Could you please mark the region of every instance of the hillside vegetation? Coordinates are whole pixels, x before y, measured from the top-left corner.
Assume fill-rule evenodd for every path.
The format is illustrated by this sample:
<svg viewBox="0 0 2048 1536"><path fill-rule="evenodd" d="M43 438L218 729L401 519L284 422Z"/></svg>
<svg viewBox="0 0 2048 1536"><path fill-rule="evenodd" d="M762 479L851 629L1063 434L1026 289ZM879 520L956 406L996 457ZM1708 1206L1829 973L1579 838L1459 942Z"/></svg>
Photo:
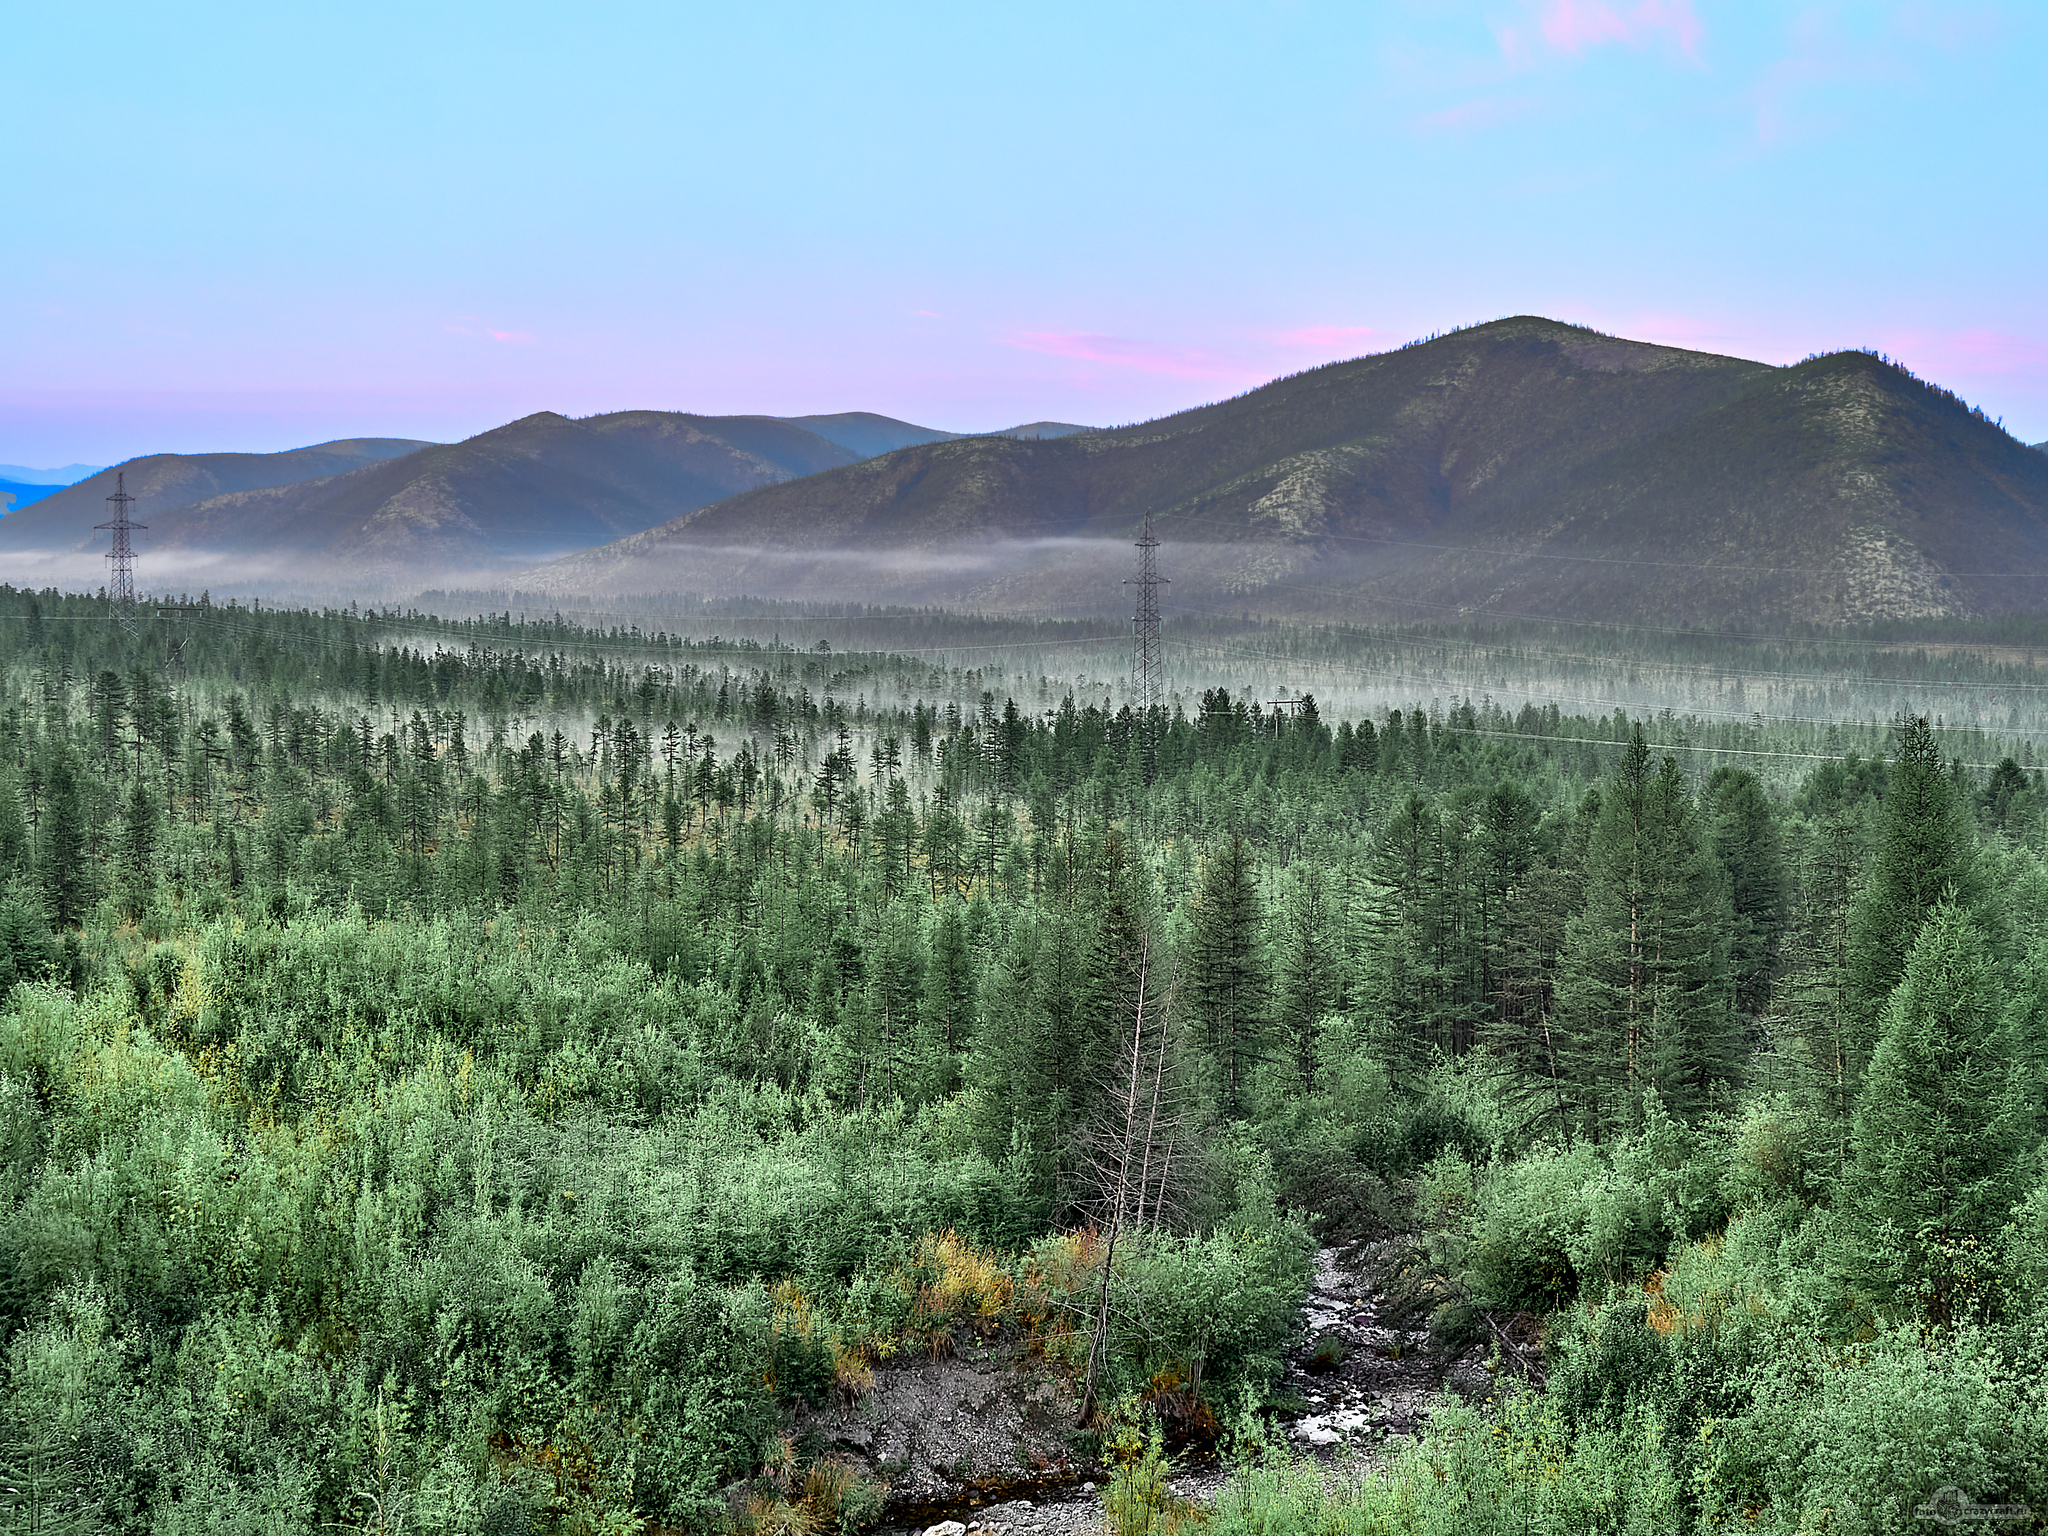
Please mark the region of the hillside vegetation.
<svg viewBox="0 0 2048 1536"><path fill-rule="evenodd" d="M855 462L869 453L947 435L866 413L813 419L819 430L769 417L708 417L631 410L576 420L545 411L452 445L369 439L268 455L158 455L117 466L136 502L131 515L148 526L138 547L183 572L205 566L231 581L254 578L317 587L351 581L420 581L437 573L482 571L512 558L530 559L636 531L735 492ZM109 469L0 524L0 558L24 552L98 553L116 471Z"/></svg>
<svg viewBox="0 0 2048 1536"><path fill-rule="evenodd" d="M1195 708L1147 717L922 659L547 623L217 606L124 629L88 600L0 588L0 1514L22 1530L853 1533L882 1516L892 1467L805 1431L817 1405L857 1403L906 1361L1005 1346L1072 1389L1074 1454L1131 1461L1109 1489L1119 1530L1528 1532L1908 1530L1938 1489L1996 1506L2048 1491L2048 934L2042 774L1992 738L1899 718L1876 754L1829 751L1826 724L1722 724L1450 701L1343 717L1209 688ZM1385 1277L1447 1352L1489 1361L1491 1396L1441 1403L1417 1439L1335 1492L1265 1450L1318 1234L1380 1238ZM1167 1444L1222 1443L1250 1460L1210 1513L1166 1507L1156 1457ZM1743 764L1800 765L1777 795Z"/></svg>
<svg viewBox="0 0 2048 1536"><path fill-rule="evenodd" d="M408 439L350 439L277 453L153 454L132 459L55 490L34 507L0 521L0 542L8 550L104 546L104 535L93 532L93 526L110 516L105 500L116 492L118 474L127 494L134 498L129 515L141 522L193 503L246 491L286 486L337 475L405 456L433 445Z"/></svg>

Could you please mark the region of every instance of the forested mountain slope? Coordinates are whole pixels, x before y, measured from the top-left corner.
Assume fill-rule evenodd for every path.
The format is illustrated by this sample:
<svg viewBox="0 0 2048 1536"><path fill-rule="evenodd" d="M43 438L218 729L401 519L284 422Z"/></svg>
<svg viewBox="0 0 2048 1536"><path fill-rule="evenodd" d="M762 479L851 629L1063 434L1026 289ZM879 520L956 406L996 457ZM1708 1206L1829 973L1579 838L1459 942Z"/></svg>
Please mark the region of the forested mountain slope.
<svg viewBox="0 0 2048 1536"><path fill-rule="evenodd" d="M115 493L117 472L124 480L126 493L135 499L129 515L143 523L174 508L238 492L290 485L343 473L402 457L433 445L418 440L369 438L340 440L277 453L152 454L128 460L57 491L0 522L0 549L75 548L105 539L90 530L110 515L105 499Z"/></svg>
<svg viewBox="0 0 2048 1536"><path fill-rule="evenodd" d="M784 596L839 591L1005 607L1122 605L1123 550L1150 510L1176 598L1287 615L1364 618L1484 609L1621 616L1867 618L1933 616L2034 606L2048 571L2048 463L1952 397L1865 353L1839 353L1786 368L1622 340L1525 316L1281 380L1239 398L1132 427L1055 439L975 438L916 446L849 468L722 501L618 544L557 563L534 578L557 589L746 591Z"/></svg>
<svg viewBox="0 0 2048 1536"><path fill-rule="evenodd" d="M625 534L742 490L855 462L861 455L795 424L764 417L711 418L656 411L627 411L577 420L542 412L451 445L394 444L401 452L341 460L330 455L208 456L204 461L144 462L128 488L142 500L132 515L149 526L140 548L194 556L262 558L278 573L313 582L362 576L430 580L437 572L478 570L509 557L532 558ZM0 553L49 545L87 551L103 547L105 535L93 533L113 484L111 471L38 505L29 516L0 520ZM239 482L213 466L215 459L262 461ZM297 470L288 482L270 459L289 459Z"/></svg>

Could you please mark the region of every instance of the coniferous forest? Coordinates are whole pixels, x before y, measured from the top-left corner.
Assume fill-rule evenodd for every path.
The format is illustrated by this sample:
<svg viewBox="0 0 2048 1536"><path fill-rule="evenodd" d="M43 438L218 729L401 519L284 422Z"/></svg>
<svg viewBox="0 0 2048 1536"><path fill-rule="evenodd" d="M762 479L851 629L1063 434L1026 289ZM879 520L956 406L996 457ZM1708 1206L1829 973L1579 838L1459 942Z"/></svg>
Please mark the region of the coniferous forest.
<svg viewBox="0 0 2048 1536"><path fill-rule="evenodd" d="M858 1403L883 1373L996 1339L1074 1396L1074 1455L1115 1467L1108 1514L1120 1533L1908 1531L1939 1489L2048 1516L2048 791L2025 743L1902 713L1845 752L1824 726L1762 723L1722 749L1712 722L1449 699L1350 713L1214 685L1155 717L919 656L519 620L203 603L121 624L92 598L0 589L0 1325L0 1530L853 1533L885 1519L889 1476L802 1432L813 1409ZM1370 1238L1437 1351L1485 1360L1491 1381L1347 1481L1290 1459L1277 1432L1317 1247ZM1183 1508L1159 1489L1160 1457L1214 1451L1236 1468L1213 1508Z"/></svg>

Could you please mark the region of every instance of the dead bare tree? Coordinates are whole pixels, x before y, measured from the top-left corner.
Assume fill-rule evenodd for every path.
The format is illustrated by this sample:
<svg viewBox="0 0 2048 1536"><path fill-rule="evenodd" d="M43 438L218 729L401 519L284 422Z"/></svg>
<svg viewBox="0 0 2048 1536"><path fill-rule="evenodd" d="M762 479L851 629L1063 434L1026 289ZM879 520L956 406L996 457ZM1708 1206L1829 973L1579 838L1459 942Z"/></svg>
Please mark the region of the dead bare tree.
<svg viewBox="0 0 2048 1536"><path fill-rule="evenodd" d="M1151 936L1147 935L1136 958L1134 984L1121 989L1119 1012L1128 1012L1129 1030L1121 1031L1118 1054L1097 1111L1082 1137L1082 1172L1094 1188L1093 1215L1106 1236L1079 1421L1086 1423L1095 1413L1110 1324L1117 1248L1124 1235L1172 1224L1179 1212L1183 1193L1189 1186L1196 1142L1191 1091L1179 1058L1174 985L1159 986Z"/></svg>

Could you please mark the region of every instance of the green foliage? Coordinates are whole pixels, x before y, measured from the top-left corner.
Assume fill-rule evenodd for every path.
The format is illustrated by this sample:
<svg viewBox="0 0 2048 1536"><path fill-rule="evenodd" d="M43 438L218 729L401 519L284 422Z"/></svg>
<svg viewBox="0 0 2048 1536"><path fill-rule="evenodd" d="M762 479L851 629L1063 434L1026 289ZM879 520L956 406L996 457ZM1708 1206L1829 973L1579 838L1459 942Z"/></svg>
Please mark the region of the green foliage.
<svg viewBox="0 0 2048 1536"><path fill-rule="evenodd" d="M1726 938L1732 922L1725 876L1702 845L1697 815L1671 757L1652 773L1647 746L1638 728L1599 813L1586 856L1586 903L1568 927L1559 966L1560 1022L1580 1099L1579 1120L1596 1137L1634 1125L1647 1089L1688 1119L1704 1112L1739 1069L1738 1041L1731 1012Z"/></svg>
<svg viewBox="0 0 2048 1536"><path fill-rule="evenodd" d="M1140 1429L1129 1424L1120 1427L1107 1446L1115 1465L1101 1497L1110 1536L1166 1536L1186 1522L1185 1510L1167 1486L1173 1469L1165 1453L1163 1433L1155 1421Z"/></svg>
<svg viewBox="0 0 2048 1536"><path fill-rule="evenodd" d="M1566 1536L1593 1530L1645 1536L1677 1529L1685 1505L1669 1447L1653 1418L1629 1417L1620 1428L1574 1428L1548 1399L1517 1392L1487 1414L1453 1401L1439 1408L1419 1443L1395 1455L1383 1473L1349 1486L1333 1486L1317 1464L1269 1457L1246 1467L1220 1496L1210 1530L1230 1536L1393 1536L1397 1533L1498 1536Z"/></svg>
<svg viewBox="0 0 2048 1536"><path fill-rule="evenodd" d="M1294 1340L1316 1239L1403 1227L1442 1339L1520 1355L1549 1385L1439 1412L1421 1442L1351 1494L1260 1463L1215 1522L1357 1530L1787 1529L1860 1487L1886 1511L1940 1474L1983 1499L2042 1486L2039 1382L2048 1276L2041 786L2025 745L1982 771L1942 756L1934 727L1906 723L1898 758L1823 760L1789 798L1777 746L1713 772L1719 750L1751 752L1750 723L1580 717L1451 701L1335 728L1212 688L1196 718L1155 721L1151 774L1129 714L921 660L591 629L203 605L175 692L156 671L161 638L79 623L89 605L0 589L0 1444L10 1485L114 1530L861 1528L882 1490L809 1446L792 1419L904 1360L1004 1327L1077 1369L1106 1253L1088 1142L1137 1036L1134 963L1143 956L1176 1198L1135 1213L1116 1244L1106 1367L1108 1394L1178 1435L1265 1402ZM1122 1522L1155 1529L1197 1517L1155 1497L1163 1462L1136 1446ZM1876 1465L1886 1435L1917 1449L1909 1472ZM2001 755L1982 734L1948 732L1965 761Z"/></svg>
<svg viewBox="0 0 2048 1536"><path fill-rule="evenodd" d="M1945 900L1925 920L1886 1012L1884 1027L1858 1100L1842 1206L1851 1234L1850 1273L1872 1299L1886 1305L1907 1297L1942 1322L1979 1304L1962 1246L1992 1239L2024 1189L2030 1126L2009 1029L2000 1011L1985 943L1967 913Z"/></svg>

